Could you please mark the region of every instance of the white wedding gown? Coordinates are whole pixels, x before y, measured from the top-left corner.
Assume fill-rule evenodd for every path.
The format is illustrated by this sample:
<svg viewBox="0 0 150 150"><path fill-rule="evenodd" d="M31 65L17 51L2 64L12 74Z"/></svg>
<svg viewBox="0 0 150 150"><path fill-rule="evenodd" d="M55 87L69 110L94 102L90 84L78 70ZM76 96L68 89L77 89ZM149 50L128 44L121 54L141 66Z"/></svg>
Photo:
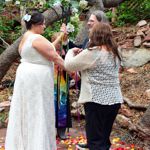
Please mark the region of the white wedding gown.
<svg viewBox="0 0 150 150"><path fill-rule="evenodd" d="M53 63L47 60L32 47L32 41L40 35L32 34L25 42L21 51L21 58L22 56L21 63L17 70L14 88L13 96L9 115L9 119L6 137L5 146L5 150L56 150L55 122L54 99L54 94L53 67Z"/></svg>

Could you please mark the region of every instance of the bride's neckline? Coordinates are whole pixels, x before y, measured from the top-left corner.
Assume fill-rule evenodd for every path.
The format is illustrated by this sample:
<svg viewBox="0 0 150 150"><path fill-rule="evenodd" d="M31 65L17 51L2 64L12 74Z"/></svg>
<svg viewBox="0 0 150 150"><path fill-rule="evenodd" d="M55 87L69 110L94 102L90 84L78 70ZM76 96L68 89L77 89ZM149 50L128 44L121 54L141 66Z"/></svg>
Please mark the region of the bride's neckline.
<svg viewBox="0 0 150 150"><path fill-rule="evenodd" d="M21 47L19 44L19 51L18 49L19 53L20 55L25 44L31 36L36 35L38 34L28 31L24 34L24 35L21 41Z"/></svg>
<svg viewBox="0 0 150 150"><path fill-rule="evenodd" d="M29 30L30 31L28 31L24 34L30 34L31 35L38 34L34 32Z"/></svg>

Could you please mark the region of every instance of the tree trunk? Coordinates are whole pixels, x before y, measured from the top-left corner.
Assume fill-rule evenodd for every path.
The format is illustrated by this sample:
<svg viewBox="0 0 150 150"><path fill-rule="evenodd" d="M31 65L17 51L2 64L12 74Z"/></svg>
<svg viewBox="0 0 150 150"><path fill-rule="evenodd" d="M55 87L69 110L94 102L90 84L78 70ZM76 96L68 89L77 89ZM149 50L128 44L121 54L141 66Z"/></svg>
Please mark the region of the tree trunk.
<svg viewBox="0 0 150 150"><path fill-rule="evenodd" d="M67 16L71 16L71 13L68 9L68 11L63 13L62 10L62 8L57 6L58 7L54 7L49 10L46 10L43 14L45 17L45 22L46 26L48 26L59 20L60 20L66 17Z"/></svg>
<svg viewBox="0 0 150 150"><path fill-rule="evenodd" d="M19 56L19 54L17 50L18 48L19 43L21 39L21 37L19 38L11 45L0 55L0 80L1 80L9 69L12 64Z"/></svg>
<svg viewBox="0 0 150 150"><path fill-rule="evenodd" d="M115 7L120 6L118 5L125 1L127 0L103 0L104 6L106 8Z"/></svg>
<svg viewBox="0 0 150 150"><path fill-rule="evenodd" d="M4 76L9 69L13 62L19 57L18 48L19 42L20 44L21 37L19 37L16 41L7 48L0 56L0 82ZM67 15L71 15L71 11L70 13L69 11L64 14L64 16L62 16L62 11L61 7L57 6L58 7L55 7L51 9L44 12L43 15L45 16L46 26L47 26L58 20L62 19L63 18Z"/></svg>
<svg viewBox="0 0 150 150"><path fill-rule="evenodd" d="M103 7L103 6L107 8L116 7L121 3L127 0L87 0L90 5L95 5L99 3L102 9Z"/></svg>

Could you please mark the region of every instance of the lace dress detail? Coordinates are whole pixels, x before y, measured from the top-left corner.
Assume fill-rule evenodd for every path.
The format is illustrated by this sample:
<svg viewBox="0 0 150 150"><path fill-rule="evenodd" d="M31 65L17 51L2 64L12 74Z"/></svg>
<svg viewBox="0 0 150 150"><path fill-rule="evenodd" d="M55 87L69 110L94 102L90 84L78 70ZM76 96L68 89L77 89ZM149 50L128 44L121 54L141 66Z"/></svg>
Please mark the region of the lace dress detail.
<svg viewBox="0 0 150 150"><path fill-rule="evenodd" d="M120 65L118 59L114 60L114 56L108 52L104 52L106 51L102 52L101 53L101 57L95 62L95 66L92 67L94 68L87 69L87 72L90 85L91 89L92 99L91 101L103 105L111 105L123 102L119 79L119 73L118 75ZM114 62L115 60L115 64Z"/></svg>
<svg viewBox="0 0 150 150"><path fill-rule="evenodd" d="M41 35L30 35L26 41L23 46L21 52L21 63L18 67L16 75L12 101L11 102L11 106L9 116L9 120L6 137L5 148L7 150L56 150L56 145L55 122L54 99L54 90L53 63L47 60L32 47L32 41Z"/></svg>

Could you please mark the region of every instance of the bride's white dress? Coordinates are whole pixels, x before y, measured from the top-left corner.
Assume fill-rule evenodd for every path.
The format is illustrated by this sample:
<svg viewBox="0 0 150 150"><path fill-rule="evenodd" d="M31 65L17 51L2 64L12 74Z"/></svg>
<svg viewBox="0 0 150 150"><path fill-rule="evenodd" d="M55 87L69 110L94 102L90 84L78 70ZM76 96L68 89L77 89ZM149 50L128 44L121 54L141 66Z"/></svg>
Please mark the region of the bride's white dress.
<svg viewBox="0 0 150 150"><path fill-rule="evenodd" d="M5 146L5 150L56 150L56 143L55 124L54 97L53 65L53 63L47 60L32 47L32 41L41 35L32 34L25 42L21 51L21 58L22 56L21 63L17 70L14 88L13 97L11 102L11 106L9 116L9 120L6 137Z"/></svg>

